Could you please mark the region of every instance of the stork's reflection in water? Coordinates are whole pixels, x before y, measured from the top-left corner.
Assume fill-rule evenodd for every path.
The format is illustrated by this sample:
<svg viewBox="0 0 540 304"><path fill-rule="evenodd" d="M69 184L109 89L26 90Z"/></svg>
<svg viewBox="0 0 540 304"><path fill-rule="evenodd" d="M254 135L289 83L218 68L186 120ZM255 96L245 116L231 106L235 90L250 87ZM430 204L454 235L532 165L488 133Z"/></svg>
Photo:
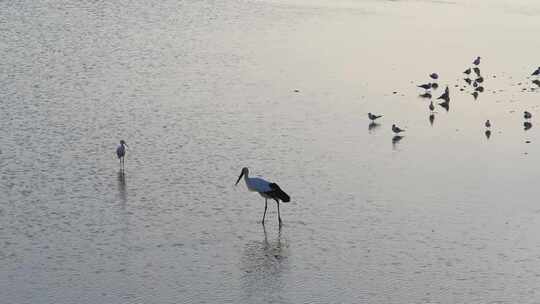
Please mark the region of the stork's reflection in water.
<svg viewBox="0 0 540 304"><path fill-rule="evenodd" d="M281 227L277 228L277 232L267 232L265 225L261 225L261 229L263 234L263 239L259 241L250 241L245 245L240 267L242 274L242 284L245 294L245 303L254 303L262 301L266 303L283 302L282 294L287 284L284 279L284 275L289 271L289 261L290 253L287 243L283 240Z"/></svg>

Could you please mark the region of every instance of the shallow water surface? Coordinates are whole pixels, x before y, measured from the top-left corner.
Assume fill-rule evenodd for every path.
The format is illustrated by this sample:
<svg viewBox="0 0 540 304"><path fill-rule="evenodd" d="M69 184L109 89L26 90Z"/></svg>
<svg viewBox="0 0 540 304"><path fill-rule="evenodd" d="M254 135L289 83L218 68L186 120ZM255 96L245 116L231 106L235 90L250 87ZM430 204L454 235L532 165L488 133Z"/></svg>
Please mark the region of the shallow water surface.
<svg viewBox="0 0 540 304"><path fill-rule="evenodd" d="M540 213L537 165L540 159L538 91L529 74L538 67L540 7L535 1L326 1L279 0L259 1L5 1L0 3L0 218L0 297L3 303L537 303L540 298ZM276 204L270 201L265 225L260 225L265 200L234 183L242 167L249 166L251 174L277 182L293 199L281 205L282 227L277 224ZM452 96L449 112L437 105L432 114L416 85L428 82L432 71L440 75L436 98L448 84ZM480 55L484 90L475 101L461 74ZM125 174L120 173L114 150L120 138L128 142ZM394 123L407 130L402 139L394 140L390 127ZM523 130L523 110L533 113L531 129ZM377 125L369 127L367 112L384 114ZM486 138L485 120L492 121L491 136Z"/></svg>

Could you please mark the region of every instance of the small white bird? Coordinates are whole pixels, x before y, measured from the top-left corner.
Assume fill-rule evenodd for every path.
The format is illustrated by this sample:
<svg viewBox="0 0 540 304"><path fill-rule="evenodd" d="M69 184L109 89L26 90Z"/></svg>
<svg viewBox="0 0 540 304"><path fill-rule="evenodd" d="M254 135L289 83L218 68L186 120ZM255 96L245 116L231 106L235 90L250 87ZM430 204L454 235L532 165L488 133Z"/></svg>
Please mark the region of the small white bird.
<svg viewBox="0 0 540 304"><path fill-rule="evenodd" d="M124 160L126 152L126 147L128 147L125 141L124 140L120 140L120 143L116 150L116 153L118 158L120 162L121 170L125 169L124 168Z"/></svg>
<svg viewBox="0 0 540 304"><path fill-rule="evenodd" d="M491 126L490 120L487 120L485 123L485 127L488 128L492 127Z"/></svg>
<svg viewBox="0 0 540 304"><path fill-rule="evenodd" d="M372 121L374 121L379 118L383 116L384 115L377 115L370 113L368 113L368 118Z"/></svg>
<svg viewBox="0 0 540 304"><path fill-rule="evenodd" d="M271 199L275 200L277 204L278 216L280 226L282 222L280 215L279 202L290 202L290 196L282 190L276 183L272 183L260 178L249 178L249 169L246 167L244 167L241 172L241 173L236 182L235 185L237 185L243 176L247 187L249 191L256 192L260 195L265 198L265 208L262 220L262 224L264 224L265 217L267 209L267 200Z"/></svg>
<svg viewBox="0 0 540 304"><path fill-rule="evenodd" d="M530 112L526 111L524 111L524 119L530 119L532 118L532 114Z"/></svg>
<svg viewBox="0 0 540 304"><path fill-rule="evenodd" d="M394 124L392 126L392 131L397 134L398 134L405 131L404 129L401 129Z"/></svg>

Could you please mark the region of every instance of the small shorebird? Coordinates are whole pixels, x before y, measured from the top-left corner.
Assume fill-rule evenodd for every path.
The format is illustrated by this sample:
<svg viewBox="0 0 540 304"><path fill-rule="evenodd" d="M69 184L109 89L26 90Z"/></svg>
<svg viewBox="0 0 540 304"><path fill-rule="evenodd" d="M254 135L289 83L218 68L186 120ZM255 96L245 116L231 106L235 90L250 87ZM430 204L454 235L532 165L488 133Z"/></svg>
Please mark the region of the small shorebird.
<svg viewBox="0 0 540 304"><path fill-rule="evenodd" d="M524 119L530 119L532 118L532 114L530 112L526 111L524 111Z"/></svg>
<svg viewBox="0 0 540 304"><path fill-rule="evenodd" d="M384 115L378 115L372 114L371 112L369 113L368 114L368 118L372 121L374 121L379 118L383 116Z"/></svg>
<svg viewBox="0 0 540 304"><path fill-rule="evenodd" d="M124 168L124 160L126 152L126 147L128 147L125 141L124 140L120 140L120 143L116 150L116 153L118 158L120 162L121 170L125 169Z"/></svg>
<svg viewBox="0 0 540 304"><path fill-rule="evenodd" d="M479 68L478 67L474 67L473 70L478 77L481 77L481 72Z"/></svg>
<svg viewBox="0 0 540 304"><path fill-rule="evenodd" d="M264 198L265 198L265 208L262 220L262 224L264 224L265 217L267 209L267 200L271 199L275 200L277 204L278 215L278 219L280 226L282 222L280 215L279 202L290 202L290 196L281 189L276 183L272 183L260 178L249 178L249 171L247 167L244 167L241 172L241 173L236 182L235 185L237 185L243 176L247 187L249 191L256 192Z"/></svg>
<svg viewBox="0 0 540 304"><path fill-rule="evenodd" d="M397 134L398 134L405 131L404 129L401 129L394 124L392 126L392 131Z"/></svg>
<svg viewBox="0 0 540 304"><path fill-rule="evenodd" d="M530 75L532 76L536 76L540 75L540 67L539 67Z"/></svg>
<svg viewBox="0 0 540 304"><path fill-rule="evenodd" d="M418 85L417 87L423 88L423 89L427 90L431 88L432 86L432 84L431 83L427 83L427 84Z"/></svg>
<svg viewBox="0 0 540 304"><path fill-rule="evenodd" d="M481 57L478 56L473 62L474 65L479 65L480 63Z"/></svg>
<svg viewBox="0 0 540 304"><path fill-rule="evenodd" d="M449 102L450 99L449 94L449 90L448 86L446 86L445 91L442 95L437 98L438 99L442 99L446 101L447 102Z"/></svg>
<svg viewBox="0 0 540 304"><path fill-rule="evenodd" d="M491 125L490 120L487 120L485 123L485 127L487 128L491 128Z"/></svg>
<svg viewBox="0 0 540 304"><path fill-rule="evenodd" d="M471 72L471 68L469 68L467 69L462 73L469 75Z"/></svg>
<svg viewBox="0 0 540 304"><path fill-rule="evenodd" d="M429 110L432 111L434 111L435 107L434 106L433 101L431 101L429 106Z"/></svg>
<svg viewBox="0 0 540 304"><path fill-rule="evenodd" d="M472 84L472 80L471 79L467 77L468 78L464 78L464 80L467 84L471 85Z"/></svg>
<svg viewBox="0 0 540 304"><path fill-rule="evenodd" d="M419 95L419 97L424 98L432 98L432 94L430 92L426 92L424 93Z"/></svg>
<svg viewBox="0 0 540 304"><path fill-rule="evenodd" d="M525 131L529 130L532 126L532 123L531 123L527 121L525 121L524 124L524 129Z"/></svg>
<svg viewBox="0 0 540 304"><path fill-rule="evenodd" d="M435 80L439 78L439 75L436 73L432 73L428 76L431 76L429 77Z"/></svg>

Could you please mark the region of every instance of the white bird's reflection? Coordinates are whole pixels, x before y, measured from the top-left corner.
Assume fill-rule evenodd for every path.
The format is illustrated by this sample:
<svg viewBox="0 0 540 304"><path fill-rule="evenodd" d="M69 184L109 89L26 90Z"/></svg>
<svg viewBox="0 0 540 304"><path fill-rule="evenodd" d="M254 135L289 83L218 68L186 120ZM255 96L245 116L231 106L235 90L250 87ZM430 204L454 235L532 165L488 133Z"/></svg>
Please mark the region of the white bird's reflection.
<svg viewBox="0 0 540 304"><path fill-rule="evenodd" d="M124 204L126 203L127 199L126 182L124 170L120 169L118 172L118 178L117 176L118 182L118 188L120 201Z"/></svg>
<svg viewBox="0 0 540 304"><path fill-rule="evenodd" d="M288 260L289 256L288 246L282 239L281 234L282 230L280 226L277 235L274 239L269 241L265 226L262 225L264 236L263 241L250 241L245 246L241 261L242 279L243 288L245 292L245 303L251 303L260 302L263 298L265 302L281 302L281 296L282 290L286 287L282 276L289 268Z"/></svg>

